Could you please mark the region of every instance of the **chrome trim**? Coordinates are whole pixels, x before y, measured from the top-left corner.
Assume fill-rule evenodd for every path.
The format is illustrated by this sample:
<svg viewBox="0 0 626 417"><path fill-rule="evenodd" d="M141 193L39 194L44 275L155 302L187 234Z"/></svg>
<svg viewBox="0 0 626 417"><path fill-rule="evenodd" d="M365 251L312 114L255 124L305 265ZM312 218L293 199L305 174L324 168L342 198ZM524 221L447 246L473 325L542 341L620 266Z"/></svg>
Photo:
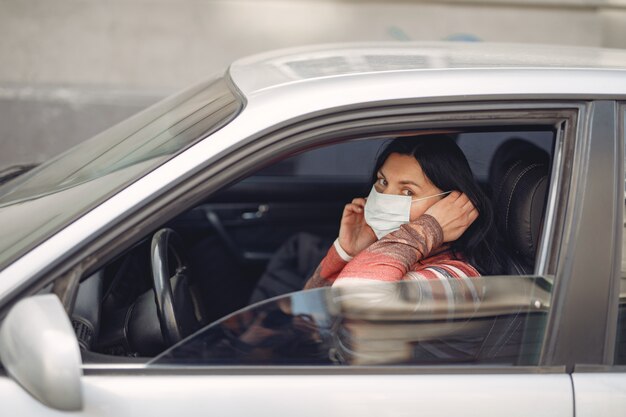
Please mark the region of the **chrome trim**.
<svg viewBox="0 0 626 417"><path fill-rule="evenodd" d="M246 365L236 366L177 365L165 366L153 366L126 364L84 364L82 369L85 376L96 375L123 375L136 374L157 376L176 375L298 375L382 375L386 374L403 375L428 375L433 374L444 375L457 374L461 375L466 374L478 375L483 374L491 375L504 374L514 375L535 374L565 374L565 366L517 366L474 364L465 366L459 365L426 366L404 365L400 367L383 365L379 366L295 366L291 365L281 366L250 366Z"/></svg>
<svg viewBox="0 0 626 417"><path fill-rule="evenodd" d="M567 204L567 198L563 198L563 192L566 187L565 180L563 176L564 164L564 159L566 155L565 147L568 140L566 136L571 132L575 132L575 126L572 125L584 115L585 105L572 103L571 107L571 111L576 112L571 119L569 127L561 125L557 129L557 135L552 160L552 168L550 176L550 184L546 207L543 230L541 238L539 242L537 253L537 259L534 272L535 275L553 275L557 271L550 271L550 256L555 251L553 240L554 236L558 233L556 229L557 225L557 220L556 216L559 209L558 204L560 198L562 206ZM569 120L564 119L561 124L565 123ZM552 265L555 269L557 265ZM576 139L572 136L571 140Z"/></svg>

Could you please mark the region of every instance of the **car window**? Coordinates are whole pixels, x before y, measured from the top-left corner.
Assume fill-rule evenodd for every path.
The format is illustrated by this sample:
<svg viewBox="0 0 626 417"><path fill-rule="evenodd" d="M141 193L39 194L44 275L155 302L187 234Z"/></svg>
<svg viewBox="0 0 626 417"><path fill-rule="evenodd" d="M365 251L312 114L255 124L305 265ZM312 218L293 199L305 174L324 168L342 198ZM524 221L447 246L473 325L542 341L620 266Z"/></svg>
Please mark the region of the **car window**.
<svg viewBox="0 0 626 417"><path fill-rule="evenodd" d="M513 131L497 132L468 132L459 135L457 143L464 153L476 178L480 182L488 182L490 164L497 150L504 143L512 140L519 139L538 147L548 154L552 154L553 139L554 133L551 131L531 131L517 132Z"/></svg>
<svg viewBox="0 0 626 417"><path fill-rule="evenodd" d="M256 176L277 176L303 178L309 177L348 178L369 181L372 174L372 168L381 149L392 138L382 138L344 143L312 150L274 164L258 172ZM484 183L488 181L489 169L490 162L497 149L505 142L517 138L533 144L551 154L553 143L553 131L532 131L462 132L458 134L457 143L464 153L477 180Z"/></svg>
<svg viewBox="0 0 626 417"><path fill-rule="evenodd" d="M324 364L332 365L395 364L487 363L534 365L543 339L544 319L549 307L550 287L547 279L532 278L535 253L526 255L508 277L456 278L445 271L422 282L408 281L384 287L390 302L369 305L363 294L339 287L302 291L304 285L314 274L337 238L341 216L347 202L366 196L371 188L371 169L382 145L390 138L377 136L329 145L287 157L271 166L227 186L163 226L183 245L172 259L187 258L176 265L169 265L170 277L176 271L185 271L171 283L175 310L180 312L181 336L187 339L151 362L154 366L166 363L211 364ZM83 342L91 352L108 355L152 357L167 349L155 304L152 247L159 230L107 265L101 275L102 295L76 305L87 306L86 311L73 317L76 322L90 322L90 328L100 329L97 337ZM456 141L469 160L475 177L490 191L490 182L506 176L520 184L520 173L509 173L510 157L498 158L504 145L512 144L515 154L521 141L539 151L539 158L550 157L555 135L550 129L503 130L467 131L460 134ZM507 171L506 175L493 175L493 164ZM545 193L547 188L536 188L536 194Z"/></svg>
<svg viewBox="0 0 626 417"><path fill-rule="evenodd" d="M223 78L217 78L167 99L129 119L99 134L35 169L0 187L0 208L3 212L3 237L0 241L0 266L4 266L43 239L108 197L152 170L203 137L221 127L236 115L241 104L232 93ZM29 212L40 221L26 224L19 220L20 216L29 216Z"/></svg>
<svg viewBox="0 0 626 417"><path fill-rule="evenodd" d="M260 365L430 365L487 364L532 365L537 363L543 338L546 317L549 310L551 286L547 280L537 277L476 277L448 287L435 280L407 281L351 286L337 286L293 293L259 303L229 316L202 330L155 358L148 366L177 365L233 365L237 364Z"/></svg>
<svg viewBox="0 0 626 417"><path fill-rule="evenodd" d="M380 139L360 140L314 149L271 165L254 175L262 177L274 176L291 177L319 177L349 179L369 181L372 167L381 148L389 139L384 138Z"/></svg>

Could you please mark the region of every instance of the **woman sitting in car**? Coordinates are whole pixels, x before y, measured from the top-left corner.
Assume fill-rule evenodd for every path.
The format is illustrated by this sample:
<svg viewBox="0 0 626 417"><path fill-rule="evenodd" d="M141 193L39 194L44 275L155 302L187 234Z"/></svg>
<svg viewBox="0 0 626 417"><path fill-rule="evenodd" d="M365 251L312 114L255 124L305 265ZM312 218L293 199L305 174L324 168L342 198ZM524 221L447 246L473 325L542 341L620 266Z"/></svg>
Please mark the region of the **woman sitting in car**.
<svg viewBox="0 0 626 417"><path fill-rule="evenodd" d="M375 166L372 190L367 198L357 198L345 206L341 221L339 236L305 286L306 289L337 284L360 283L364 280L389 282L410 279L445 279L502 274L506 273L507 256L500 248L490 203L474 179L466 158L452 138L446 135L439 134L394 139L380 155Z"/></svg>

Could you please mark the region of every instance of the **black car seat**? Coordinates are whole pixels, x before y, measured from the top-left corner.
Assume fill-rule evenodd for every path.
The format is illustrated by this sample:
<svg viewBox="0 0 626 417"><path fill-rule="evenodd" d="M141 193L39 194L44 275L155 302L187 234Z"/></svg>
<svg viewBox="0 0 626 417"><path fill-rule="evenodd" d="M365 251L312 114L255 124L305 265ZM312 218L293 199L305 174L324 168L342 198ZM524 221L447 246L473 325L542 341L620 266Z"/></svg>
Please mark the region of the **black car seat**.
<svg viewBox="0 0 626 417"><path fill-rule="evenodd" d="M549 180L549 166L550 160L548 153L533 144L522 139L513 138L501 144L492 158L489 175L496 222L499 230L505 241L512 260L508 275L532 275L533 273L538 242L542 227ZM531 365L536 364L539 349L543 339L542 335L545 324L545 315L540 312L532 312L521 306L518 312L494 317L488 332L483 339L475 361L485 363L509 363L517 365Z"/></svg>
<svg viewBox="0 0 626 417"><path fill-rule="evenodd" d="M533 144L522 139L513 138L500 145L493 156L490 167L489 178L492 189L492 198L497 226L508 246L513 262L510 272L511 275L525 275L533 273L539 237L541 233L549 183L550 159L547 152Z"/></svg>

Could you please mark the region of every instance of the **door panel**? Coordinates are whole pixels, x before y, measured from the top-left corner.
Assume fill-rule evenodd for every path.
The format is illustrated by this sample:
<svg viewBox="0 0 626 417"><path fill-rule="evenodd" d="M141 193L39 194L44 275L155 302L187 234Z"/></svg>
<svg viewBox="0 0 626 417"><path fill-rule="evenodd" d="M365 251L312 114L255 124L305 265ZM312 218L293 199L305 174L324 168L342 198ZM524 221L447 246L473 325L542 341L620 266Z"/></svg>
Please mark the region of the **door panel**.
<svg viewBox="0 0 626 417"><path fill-rule="evenodd" d="M298 268L287 268L298 275L290 287L290 291L300 289L319 263L338 234L339 224L344 206L357 196L364 196L368 181L342 179L281 177L249 177L216 194L202 204L176 218L167 225L182 235L189 252L191 274L195 276L209 307L208 316L213 321L247 305L272 256L280 249L309 248L304 259L298 256Z"/></svg>
<svg viewBox="0 0 626 417"><path fill-rule="evenodd" d="M107 416L114 415L119 417L143 415L171 417L175 415L196 416L218 415L229 416L312 416L361 416L449 416L570 417L574 416L570 377L562 374L470 375L410 375L394 374L328 375L313 374L265 375L222 375L147 375L143 372L128 370L124 376L90 375L83 377L84 409L71 415ZM0 403L11 404L11 414L16 415L48 416L60 414L41 405L8 378L0 378ZM596 408L595 415L604 415Z"/></svg>
<svg viewBox="0 0 626 417"><path fill-rule="evenodd" d="M593 417L597 416L610 417L624 416L626 408L626 372L617 372L613 373L574 373L572 377L575 395L575 408L577 417Z"/></svg>
<svg viewBox="0 0 626 417"><path fill-rule="evenodd" d="M186 213L170 224L184 235L202 230L207 234L216 236L221 245L241 264L266 263L274 252L290 237L298 233L310 233L330 241L338 235L339 222L344 206L357 196L365 196L367 184L363 181L340 181L271 177L258 178L252 177L236 184L215 195L204 204Z"/></svg>

